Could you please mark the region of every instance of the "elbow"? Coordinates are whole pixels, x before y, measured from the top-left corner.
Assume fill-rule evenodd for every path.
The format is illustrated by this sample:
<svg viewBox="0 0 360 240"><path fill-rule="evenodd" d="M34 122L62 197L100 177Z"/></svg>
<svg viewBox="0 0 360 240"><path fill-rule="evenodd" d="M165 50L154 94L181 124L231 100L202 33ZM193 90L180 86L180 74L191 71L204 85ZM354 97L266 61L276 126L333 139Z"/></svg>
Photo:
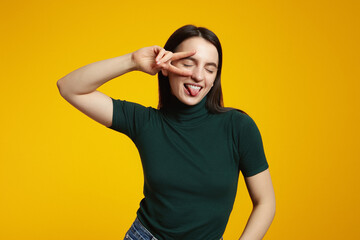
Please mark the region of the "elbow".
<svg viewBox="0 0 360 240"><path fill-rule="evenodd" d="M271 203L271 206L272 218L274 218L276 213L276 204L275 199L272 205Z"/></svg>
<svg viewBox="0 0 360 240"><path fill-rule="evenodd" d="M65 83L63 78L62 78L58 80L57 83L57 87L60 94L64 99L67 94Z"/></svg>
<svg viewBox="0 0 360 240"><path fill-rule="evenodd" d="M274 218L276 211L276 202L275 198L267 198L269 199L265 199L262 201L257 202L253 203L253 209L262 209L262 210L267 212L272 218Z"/></svg>
<svg viewBox="0 0 360 240"><path fill-rule="evenodd" d="M275 202L272 206L271 204L269 211L271 213L269 213L271 221L273 221L274 217L275 219L276 210L276 206Z"/></svg>
<svg viewBox="0 0 360 240"><path fill-rule="evenodd" d="M276 201L275 194L271 199L270 203L271 202L270 204L273 211L273 215L275 216L276 210Z"/></svg>
<svg viewBox="0 0 360 240"><path fill-rule="evenodd" d="M62 96L62 79L61 79L57 81L57 87L59 91L59 92Z"/></svg>

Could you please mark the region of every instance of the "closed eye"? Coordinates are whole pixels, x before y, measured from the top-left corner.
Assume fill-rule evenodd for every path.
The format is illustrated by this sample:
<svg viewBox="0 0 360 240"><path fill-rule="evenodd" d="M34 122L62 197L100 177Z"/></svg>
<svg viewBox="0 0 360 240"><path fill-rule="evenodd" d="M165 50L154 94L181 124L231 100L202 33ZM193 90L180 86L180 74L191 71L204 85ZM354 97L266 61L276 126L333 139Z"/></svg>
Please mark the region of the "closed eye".
<svg viewBox="0 0 360 240"><path fill-rule="evenodd" d="M194 65L187 64L183 64L184 67L190 67Z"/></svg>

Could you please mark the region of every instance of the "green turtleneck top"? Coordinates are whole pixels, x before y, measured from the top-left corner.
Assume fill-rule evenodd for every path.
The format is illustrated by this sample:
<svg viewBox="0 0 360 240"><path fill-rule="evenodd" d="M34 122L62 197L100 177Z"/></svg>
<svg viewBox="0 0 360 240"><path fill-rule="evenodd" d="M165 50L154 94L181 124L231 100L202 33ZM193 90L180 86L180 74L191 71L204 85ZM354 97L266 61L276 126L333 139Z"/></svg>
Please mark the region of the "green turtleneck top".
<svg viewBox="0 0 360 240"><path fill-rule="evenodd" d="M239 172L240 170L244 177L249 177L267 169L268 165L264 152L260 133L254 121L247 115L236 110L232 110L219 114L210 114L205 107L206 97L195 106L188 106L177 100L172 108L159 110L130 102L112 99L113 103L113 122L110 128L125 134L134 142L140 154L144 175L144 198L141 200L137 215L141 223L159 240L217 240L222 237L232 209L236 194Z"/></svg>

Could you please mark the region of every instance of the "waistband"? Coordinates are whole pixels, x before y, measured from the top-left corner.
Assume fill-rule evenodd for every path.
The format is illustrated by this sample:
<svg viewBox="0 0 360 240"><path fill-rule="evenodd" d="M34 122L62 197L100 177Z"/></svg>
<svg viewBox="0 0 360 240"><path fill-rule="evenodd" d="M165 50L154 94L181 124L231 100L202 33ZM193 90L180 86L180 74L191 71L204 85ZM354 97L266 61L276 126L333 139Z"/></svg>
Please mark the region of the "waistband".
<svg viewBox="0 0 360 240"><path fill-rule="evenodd" d="M159 240L151 234L142 224L138 218L136 217L135 221L133 223L131 229L130 227L130 232L131 230L138 231L136 232L143 234L141 235L147 239L154 240ZM220 240L223 240L223 238L222 236Z"/></svg>
<svg viewBox="0 0 360 240"><path fill-rule="evenodd" d="M156 240L158 239L154 237L142 224L139 220L140 219L136 218L133 224L134 229L142 233L147 239Z"/></svg>

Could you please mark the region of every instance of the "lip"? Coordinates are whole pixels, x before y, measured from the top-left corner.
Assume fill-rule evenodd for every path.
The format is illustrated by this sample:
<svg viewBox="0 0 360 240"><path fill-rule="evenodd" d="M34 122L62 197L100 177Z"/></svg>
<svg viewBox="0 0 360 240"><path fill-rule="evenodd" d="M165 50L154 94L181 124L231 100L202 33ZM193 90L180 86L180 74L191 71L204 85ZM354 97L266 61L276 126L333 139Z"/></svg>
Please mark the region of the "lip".
<svg viewBox="0 0 360 240"><path fill-rule="evenodd" d="M184 85L191 85L196 86L202 88L200 89L205 88L203 86L198 84L192 83L184 83Z"/></svg>

